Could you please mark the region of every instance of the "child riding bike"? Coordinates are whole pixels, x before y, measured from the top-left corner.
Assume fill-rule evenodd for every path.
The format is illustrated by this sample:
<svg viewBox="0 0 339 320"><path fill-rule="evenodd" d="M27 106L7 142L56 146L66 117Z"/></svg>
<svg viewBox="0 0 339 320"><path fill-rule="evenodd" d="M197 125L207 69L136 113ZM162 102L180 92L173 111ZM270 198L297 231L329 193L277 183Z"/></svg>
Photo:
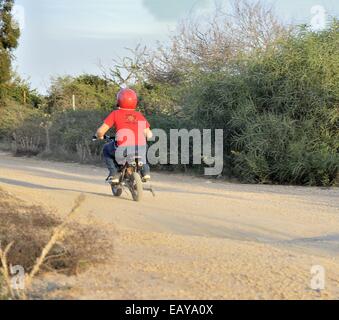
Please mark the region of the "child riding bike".
<svg viewBox="0 0 339 320"><path fill-rule="evenodd" d="M110 128L114 127L116 130L116 141L105 145L103 152L106 165L109 171L109 175L107 181L114 184L119 183L120 175L118 169L118 165L122 163L124 158L130 155L138 155L143 163L142 175L144 183L145 182L150 180L150 169L146 159L147 146L146 139L151 139L153 135L151 130L150 125L146 119L141 113L136 111L138 100L136 92L130 89L121 89L117 96L117 105L118 109L110 113L102 125L97 131L96 135L98 139L103 140L106 133Z"/></svg>

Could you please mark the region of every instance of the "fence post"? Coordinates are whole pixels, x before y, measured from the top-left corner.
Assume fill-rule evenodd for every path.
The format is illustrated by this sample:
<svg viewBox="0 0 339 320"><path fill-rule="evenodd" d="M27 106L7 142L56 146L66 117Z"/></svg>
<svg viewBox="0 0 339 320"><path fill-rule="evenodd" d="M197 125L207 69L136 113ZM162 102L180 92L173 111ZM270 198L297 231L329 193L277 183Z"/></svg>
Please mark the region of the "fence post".
<svg viewBox="0 0 339 320"><path fill-rule="evenodd" d="M74 112L76 109L75 96L73 93L72 98L72 106Z"/></svg>
<svg viewBox="0 0 339 320"><path fill-rule="evenodd" d="M25 89L23 92L23 102L25 106L27 102L27 94Z"/></svg>

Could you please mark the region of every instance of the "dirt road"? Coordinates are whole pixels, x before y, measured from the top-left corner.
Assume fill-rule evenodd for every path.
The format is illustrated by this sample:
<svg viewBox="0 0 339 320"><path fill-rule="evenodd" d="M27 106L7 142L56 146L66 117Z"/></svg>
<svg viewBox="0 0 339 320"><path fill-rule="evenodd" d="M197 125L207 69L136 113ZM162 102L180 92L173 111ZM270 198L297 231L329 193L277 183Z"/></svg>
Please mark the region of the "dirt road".
<svg viewBox="0 0 339 320"><path fill-rule="evenodd" d="M61 215L66 213L79 193L85 193L86 199L81 214L91 214L115 230L115 250L107 260L107 264L98 266L76 277L67 277L50 274L45 277L41 285L50 297L60 298L129 299L325 299L331 298L339 299L339 190L301 187L244 185L166 174L153 174L153 186L156 191L156 198L147 192L142 203L134 203L126 192L120 199L112 197L108 186L104 184L105 169L92 166L59 163L23 158L16 158L0 153L0 186L31 203L38 203L58 211ZM318 292L310 289L312 275L310 270L315 264L325 268L325 290Z"/></svg>

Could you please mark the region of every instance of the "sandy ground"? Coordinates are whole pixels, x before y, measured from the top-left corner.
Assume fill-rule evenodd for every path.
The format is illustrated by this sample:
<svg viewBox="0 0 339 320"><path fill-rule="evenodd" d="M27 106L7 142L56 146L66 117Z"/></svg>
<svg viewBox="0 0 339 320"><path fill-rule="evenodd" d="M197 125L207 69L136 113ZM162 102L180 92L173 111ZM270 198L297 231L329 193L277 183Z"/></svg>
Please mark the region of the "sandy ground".
<svg viewBox="0 0 339 320"><path fill-rule="evenodd" d="M280 186L243 185L170 174L154 174L152 183L156 193L156 198L148 191L141 203L132 202L130 195L125 192L121 198L114 198L104 180L106 173L105 169L92 166L59 163L23 158L15 158L0 152L0 186L30 203L40 204L57 211L62 215L68 211L77 195L83 192L87 197L82 209L82 216L90 214L111 228L115 238L115 250L104 265L99 265L76 277L68 277L52 274L46 275L37 285L47 298L108 299L339 299L339 189L334 189ZM325 267L325 291L315 291L310 288L312 275L310 270L315 264Z"/></svg>

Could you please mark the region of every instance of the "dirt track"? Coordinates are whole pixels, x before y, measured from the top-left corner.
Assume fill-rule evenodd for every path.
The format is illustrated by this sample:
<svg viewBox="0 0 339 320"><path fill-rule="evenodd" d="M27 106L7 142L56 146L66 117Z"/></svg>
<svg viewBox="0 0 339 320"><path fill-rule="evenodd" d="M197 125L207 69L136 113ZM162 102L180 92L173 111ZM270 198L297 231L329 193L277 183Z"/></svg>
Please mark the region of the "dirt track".
<svg viewBox="0 0 339 320"><path fill-rule="evenodd" d="M107 264L94 268L79 276L68 278L57 275L47 275L41 285L50 297L90 298L99 299L306 299L339 299L339 189L329 189L273 186L241 185L175 175L153 174L153 185L156 191L155 199L148 191L141 203L134 203L126 192L120 199L112 197L108 186L104 184L105 169L82 165L57 163L23 158L16 158L0 153L0 186L29 202L41 204L65 214L78 194L82 192L86 194L86 201L83 207L83 214L90 214L115 229L115 251L107 260ZM310 290L311 275L310 270L313 265L322 265L326 271L326 290L319 292Z"/></svg>

